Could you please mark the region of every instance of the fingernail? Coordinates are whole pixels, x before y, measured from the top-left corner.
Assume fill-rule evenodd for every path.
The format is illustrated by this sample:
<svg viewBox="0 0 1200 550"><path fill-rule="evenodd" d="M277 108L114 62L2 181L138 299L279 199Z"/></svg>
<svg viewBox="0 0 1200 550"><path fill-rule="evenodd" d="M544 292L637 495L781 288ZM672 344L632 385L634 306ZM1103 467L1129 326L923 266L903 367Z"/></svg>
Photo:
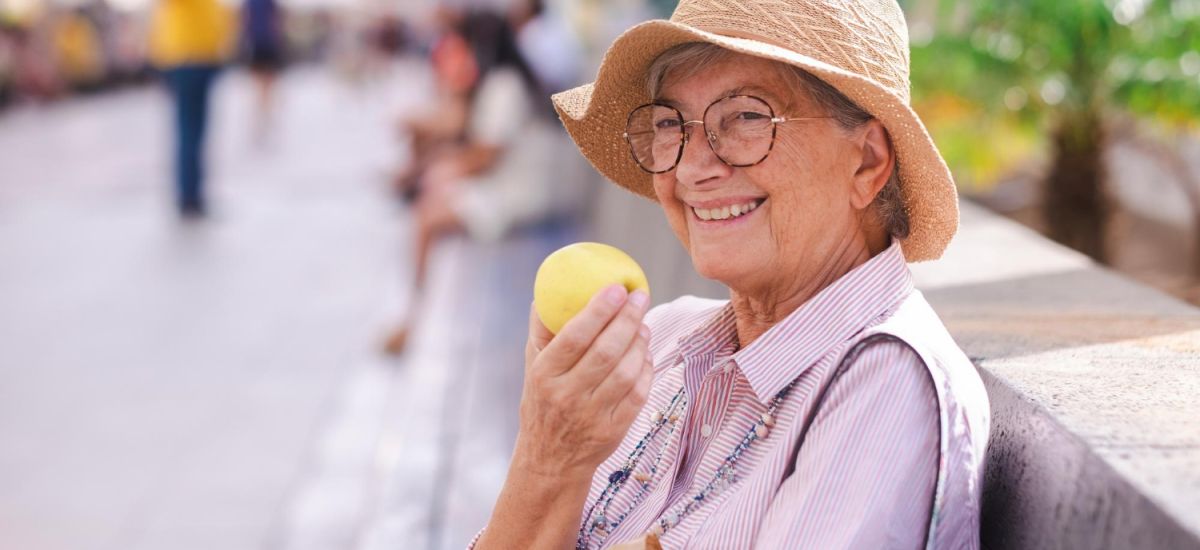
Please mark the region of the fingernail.
<svg viewBox="0 0 1200 550"><path fill-rule="evenodd" d="M630 296L630 301L636 306L641 309L645 308L649 301L649 297L648 294L641 290L635 290Z"/></svg>
<svg viewBox="0 0 1200 550"><path fill-rule="evenodd" d="M612 285L604 290L604 296L611 304L616 305L622 304L628 294L622 285Z"/></svg>

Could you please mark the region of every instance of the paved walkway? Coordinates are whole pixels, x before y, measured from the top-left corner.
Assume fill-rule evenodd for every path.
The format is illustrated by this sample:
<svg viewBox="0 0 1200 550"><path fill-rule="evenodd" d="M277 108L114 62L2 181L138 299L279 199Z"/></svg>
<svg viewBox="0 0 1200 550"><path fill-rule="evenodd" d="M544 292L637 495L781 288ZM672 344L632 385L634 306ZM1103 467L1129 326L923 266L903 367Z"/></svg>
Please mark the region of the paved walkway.
<svg viewBox="0 0 1200 550"><path fill-rule="evenodd" d="M402 64L394 74L369 86L352 86L315 67L288 72L281 82L280 124L269 149L251 148L251 86L244 74L227 73L217 89L211 156L212 219L196 224L179 223L170 210L166 97L152 87L0 114L0 456L0 548L29 550L460 549L486 520L504 477L515 434L527 313L535 269L546 253L582 235L563 226L526 233L494 247L452 239L435 253L426 313L405 359L386 359L375 353L382 334L404 303L409 243L404 211L387 199L384 172L399 159L389 122L397 110L417 104L428 82L417 64ZM590 204L599 223L587 236L625 247L647 268L657 300L688 292L720 296L720 288L696 278L656 207L610 186L596 190Z"/></svg>
<svg viewBox="0 0 1200 550"><path fill-rule="evenodd" d="M312 443L336 405L338 389L367 364L394 373L395 365L379 364L374 354L382 326L401 304L397 291L406 244L403 216L385 197L382 174L397 154L385 115L411 98L417 73L398 74L409 86L351 88L318 69L303 69L282 79L281 123L273 146L264 151L250 148L250 85L243 75L228 73L217 89L212 178L215 216L201 224L181 224L171 215L166 183L168 140L165 98L154 88L134 90L0 114L0 416L0 548L32 550L246 549L278 546L294 489L309 471Z"/></svg>

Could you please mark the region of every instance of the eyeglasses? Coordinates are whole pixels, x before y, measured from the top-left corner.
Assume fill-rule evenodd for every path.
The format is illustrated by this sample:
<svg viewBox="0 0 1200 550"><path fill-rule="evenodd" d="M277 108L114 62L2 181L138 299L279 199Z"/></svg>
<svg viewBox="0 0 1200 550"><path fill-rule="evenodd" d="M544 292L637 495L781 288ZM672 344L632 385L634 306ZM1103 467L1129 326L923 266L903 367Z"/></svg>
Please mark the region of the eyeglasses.
<svg viewBox="0 0 1200 550"><path fill-rule="evenodd" d="M637 107L629 115L624 138L630 146L633 158L641 169L652 174L664 173L675 168L681 159L684 148L689 138L688 126L700 125L704 127L706 140L719 160L732 167L748 167L762 162L772 150L778 124L798 120L821 119L833 117L776 117L770 105L763 99L748 95L731 95L715 101L706 108L701 120L686 121L677 109L665 104L651 103Z"/></svg>

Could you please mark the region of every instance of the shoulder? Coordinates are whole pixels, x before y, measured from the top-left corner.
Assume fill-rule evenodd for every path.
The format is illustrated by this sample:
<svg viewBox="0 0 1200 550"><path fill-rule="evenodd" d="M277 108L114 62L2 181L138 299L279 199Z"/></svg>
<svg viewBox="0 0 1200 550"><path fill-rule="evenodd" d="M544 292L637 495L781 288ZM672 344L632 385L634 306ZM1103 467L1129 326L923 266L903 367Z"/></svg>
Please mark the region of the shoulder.
<svg viewBox="0 0 1200 550"><path fill-rule="evenodd" d="M509 67L500 67L487 73L480 85L479 91L480 97L495 101L512 100L524 96L526 92L524 80L518 71Z"/></svg>
<svg viewBox="0 0 1200 550"><path fill-rule="evenodd" d="M891 334L874 333L854 343L843 358L842 373L833 388L843 387L843 398L850 399L852 393L865 398L881 407L903 407L937 426L939 402L935 384L925 359L907 342Z"/></svg>
<svg viewBox="0 0 1200 550"><path fill-rule="evenodd" d="M530 116L527 91L521 75L514 69L503 67L488 72L481 83L471 107L470 132L473 139L481 143L496 146L503 146L511 143L521 135L523 127Z"/></svg>
<svg viewBox="0 0 1200 550"><path fill-rule="evenodd" d="M962 353L937 314L919 290L913 290L890 315L877 325L868 330L866 334L886 333L913 347L915 351L929 359L933 356L952 356L956 358Z"/></svg>
<svg viewBox="0 0 1200 550"><path fill-rule="evenodd" d="M944 399L962 404L967 407L987 409L987 398L981 378L973 363L957 344L937 314L919 291L913 291L892 316L867 332L875 334L887 334L911 347L928 364L929 370Z"/></svg>
<svg viewBox="0 0 1200 550"><path fill-rule="evenodd" d="M922 375L933 392L943 423L942 436L950 438L949 449L952 455L965 458L974 465L981 461L990 431L990 402L980 374L972 362L957 344L937 315L919 291L914 291L891 317L867 331L860 343L867 343L862 353L877 357L889 348L906 347L920 362ZM868 340L888 342L871 344Z"/></svg>

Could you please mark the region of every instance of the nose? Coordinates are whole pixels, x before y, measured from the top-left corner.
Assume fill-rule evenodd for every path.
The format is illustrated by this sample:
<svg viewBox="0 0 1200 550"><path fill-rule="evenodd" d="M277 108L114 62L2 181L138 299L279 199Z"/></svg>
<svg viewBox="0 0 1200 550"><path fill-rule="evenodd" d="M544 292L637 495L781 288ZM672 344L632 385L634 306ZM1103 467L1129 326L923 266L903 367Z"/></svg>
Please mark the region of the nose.
<svg viewBox="0 0 1200 550"><path fill-rule="evenodd" d="M689 121L684 124L686 132L682 155L676 169L676 177L682 183L689 185L697 185L727 177L732 173L732 168L719 159L716 155L714 149L717 137L706 129L701 121ZM691 138L695 130L699 130L704 139L699 139L693 144Z"/></svg>

